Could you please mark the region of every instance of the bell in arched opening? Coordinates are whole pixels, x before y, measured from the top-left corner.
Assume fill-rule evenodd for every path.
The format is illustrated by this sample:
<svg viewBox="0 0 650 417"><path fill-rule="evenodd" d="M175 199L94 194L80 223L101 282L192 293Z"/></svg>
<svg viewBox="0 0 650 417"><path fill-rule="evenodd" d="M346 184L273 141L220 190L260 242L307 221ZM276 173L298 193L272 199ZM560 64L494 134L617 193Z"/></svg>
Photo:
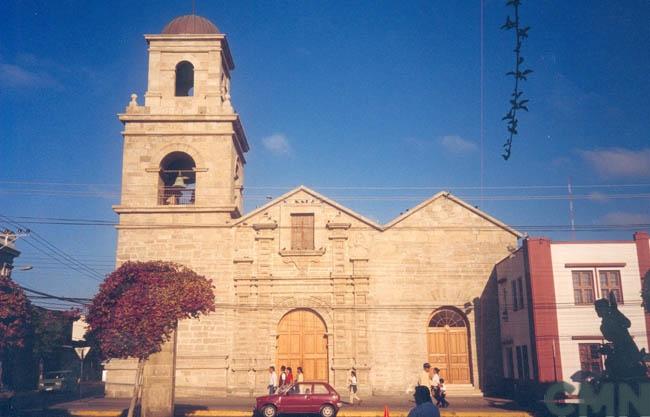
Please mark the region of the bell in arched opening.
<svg viewBox="0 0 650 417"><path fill-rule="evenodd" d="M183 152L173 152L164 157L160 164L159 194L158 203L161 205L183 205L194 204L195 200L196 170L195 172L196 165L191 156Z"/></svg>

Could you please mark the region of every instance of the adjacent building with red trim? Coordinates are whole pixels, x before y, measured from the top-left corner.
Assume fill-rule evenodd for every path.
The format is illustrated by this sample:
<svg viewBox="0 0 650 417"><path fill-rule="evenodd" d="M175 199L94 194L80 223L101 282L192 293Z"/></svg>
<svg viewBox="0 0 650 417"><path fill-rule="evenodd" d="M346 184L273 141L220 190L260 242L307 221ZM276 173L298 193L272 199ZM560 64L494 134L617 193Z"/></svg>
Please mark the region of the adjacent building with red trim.
<svg viewBox="0 0 650 417"><path fill-rule="evenodd" d="M600 320L594 310L594 301L614 293L620 309L632 322L630 333L639 347L648 349L648 317L641 304L641 291L642 279L650 269L650 246L647 232L636 232L632 240L616 241L601 241L555 242L545 238L525 238L520 248L497 264L495 270L497 280L499 307L500 335L504 381L519 386L537 385L561 380L571 382L571 376L582 369L598 373L603 367L603 359L598 352L598 345L603 342L600 330Z"/></svg>

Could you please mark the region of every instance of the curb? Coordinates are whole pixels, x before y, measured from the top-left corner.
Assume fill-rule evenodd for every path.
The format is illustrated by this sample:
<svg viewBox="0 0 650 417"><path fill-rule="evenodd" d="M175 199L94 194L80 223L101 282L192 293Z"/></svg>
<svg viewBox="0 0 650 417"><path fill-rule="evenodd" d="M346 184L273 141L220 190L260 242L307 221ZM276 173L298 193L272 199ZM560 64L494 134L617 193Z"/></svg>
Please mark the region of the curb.
<svg viewBox="0 0 650 417"><path fill-rule="evenodd" d="M532 417L532 414L522 411L510 411L506 410L490 411L457 411L441 410L441 417ZM186 417L252 417L252 411L232 410L225 409L221 410L201 410L189 411L183 414ZM69 410L70 415L76 417L121 417L124 410L80 410ZM336 417L384 417L384 410L377 409L365 411L357 410L341 410ZM399 410L390 413L391 417L407 417L408 411Z"/></svg>
<svg viewBox="0 0 650 417"><path fill-rule="evenodd" d="M78 417L120 417L124 411L122 410L68 410L68 412L71 416Z"/></svg>

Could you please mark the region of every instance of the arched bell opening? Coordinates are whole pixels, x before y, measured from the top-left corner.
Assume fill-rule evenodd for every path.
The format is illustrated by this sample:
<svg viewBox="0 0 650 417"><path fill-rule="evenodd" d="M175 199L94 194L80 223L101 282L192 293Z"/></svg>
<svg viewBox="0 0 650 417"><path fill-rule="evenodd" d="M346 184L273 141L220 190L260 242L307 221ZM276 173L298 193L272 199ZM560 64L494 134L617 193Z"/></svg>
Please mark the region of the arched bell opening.
<svg viewBox="0 0 650 417"><path fill-rule="evenodd" d="M186 61L182 61L177 64L175 74L175 96L180 97L194 96L194 66L190 62Z"/></svg>
<svg viewBox="0 0 650 417"><path fill-rule="evenodd" d="M186 153L182 152L172 152L163 158L160 164L159 185L158 201L159 205L189 205L194 204L195 200L196 184L196 165L192 157Z"/></svg>

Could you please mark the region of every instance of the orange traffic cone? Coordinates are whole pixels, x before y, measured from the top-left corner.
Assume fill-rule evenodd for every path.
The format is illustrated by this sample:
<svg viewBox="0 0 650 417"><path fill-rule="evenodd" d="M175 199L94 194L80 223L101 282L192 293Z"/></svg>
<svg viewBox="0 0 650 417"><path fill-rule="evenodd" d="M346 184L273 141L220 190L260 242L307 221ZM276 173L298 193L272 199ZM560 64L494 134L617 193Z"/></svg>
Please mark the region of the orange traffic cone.
<svg viewBox="0 0 650 417"><path fill-rule="evenodd" d="M389 410L387 405L385 405L384 410L384 417L390 417L389 414Z"/></svg>

